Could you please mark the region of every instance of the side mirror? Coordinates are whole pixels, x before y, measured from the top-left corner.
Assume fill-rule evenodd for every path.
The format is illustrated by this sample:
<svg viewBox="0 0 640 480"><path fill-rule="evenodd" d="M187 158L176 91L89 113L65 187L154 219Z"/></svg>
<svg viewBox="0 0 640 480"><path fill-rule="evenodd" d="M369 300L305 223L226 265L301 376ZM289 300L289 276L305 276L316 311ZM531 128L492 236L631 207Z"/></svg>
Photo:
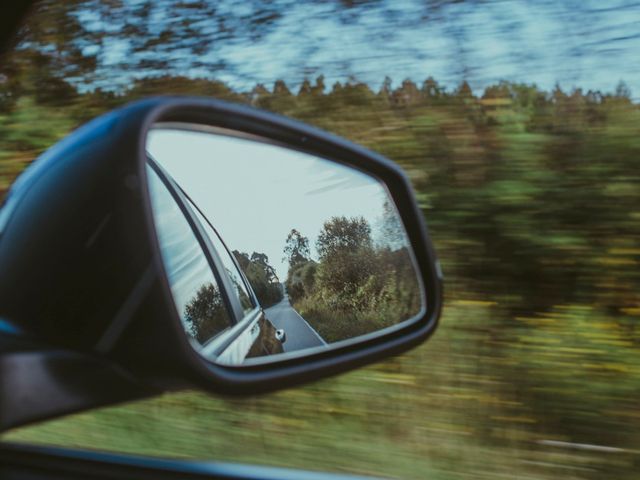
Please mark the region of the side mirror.
<svg viewBox="0 0 640 480"><path fill-rule="evenodd" d="M278 389L344 371L403 351L422 342L436 327L441 305L441 275L429 237L405 175L395 164L350 142L286 118L229 103L197 98L160 97L133 103L90 122L45 153L17 180L0 212L0 319L36 344L98 358L154 392L195 386L223 394L248 394ZM57 371L57 379L64 383L69 377Z"/></svg>

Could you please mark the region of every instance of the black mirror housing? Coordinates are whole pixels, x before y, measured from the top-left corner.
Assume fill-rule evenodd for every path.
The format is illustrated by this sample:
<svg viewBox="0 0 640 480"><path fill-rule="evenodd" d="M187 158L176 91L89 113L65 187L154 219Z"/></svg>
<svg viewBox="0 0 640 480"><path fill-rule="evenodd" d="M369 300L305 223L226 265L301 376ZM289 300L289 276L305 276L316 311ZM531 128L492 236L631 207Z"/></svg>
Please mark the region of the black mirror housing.
<svg viewBox="0 0 640 480"><path fill-rule="evenodd" d="M109 398L109 402L194 386L222 394L252 394L279 389L335 374L405 351L425 340L435 330L441 309L442 276L422 217L404 173L393 162L336 136L280 116L217 100L183 97L157 97L135 102L91 121L43 154L14 184L0 212L0 318L9 328L1 336L29 343L31 352L40 352L42 365L51 365L48 352L61 351L108 365L114 377L123 378L121 395ZM375 338L275 364L240 367L216 365L204 359L193 350L176 315L161 257L151 210L145 168L145 138L151 124L161 121L197 123L254 135L354 167L383 181L404 222L423 284L427 307L416 321ZM24 412L18 421L4 412L3 426L106 403L100 393L86 394L84 402L59 402L59 407L29 414ZM79 390L89 380L89 369L71 369L67 366L51 369L51 376ZM0 362L11 361L26 348L5 348L0 353ZM38 384L21 383L28 395L36 395ZM11 379L0 378L0 390L5 391ZM124 385L138 384L135 390Z"/></svg>

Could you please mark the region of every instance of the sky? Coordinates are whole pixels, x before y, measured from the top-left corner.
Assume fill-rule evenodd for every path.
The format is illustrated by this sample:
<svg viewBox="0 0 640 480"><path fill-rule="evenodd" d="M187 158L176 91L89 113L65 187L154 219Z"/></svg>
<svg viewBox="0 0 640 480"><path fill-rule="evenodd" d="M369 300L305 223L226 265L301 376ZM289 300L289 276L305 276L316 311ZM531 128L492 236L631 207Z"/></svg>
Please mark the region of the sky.
<svg viewBox="0 0 640 480"><path fill-rule="evenodd" d="M215 71L186 65L189 55L176 51L171 63L180 74L221 79L235 89L248 91L258 82L271 86L276 79L283 79L295 90L305 77L312 79L323 73L329 86L336 81L355 80L365 82L377 91L386 75L392 79L395 87L408 77L419 84L430 75L450 90L466 79L477 94L485 87L501 80L534 83L548 91L558 84L567 91L577 87L612 92L621 79L628 84L637 99L640 94L640 64L637 60L640 50L640 3L629 0L594 1L514 0L451 2L432 2L421 0L382 0L348 10L336 8L336 2L282 1L282 15L262 36L253 35L242 27L231 39L216 38L200 59L213 63L219 61L224 65ZM115 64L128 55L126 43L113 41L103 46L101 57L107 66ZM133 76L148 76L149 70L140 69L124 72L117 81L127 84ZM160 26L164 15L160 10L154 17ZM143 54L153 58L154 49L149 47ZM232 3L227 16L241 7ZM424 7L438 3L446 5L439 7Z"/></svg>
<svg viewBox="0 0 640 480"><path fill-rule="evenodd" d="M238 138L182 130L154 129L149 134L147 148L152 157L165 168L194 201L217 230L229 249L249 253L258 252L267 254L281 281L286 279L288 267L283 251L287 236L293 227L309 239L312 258L317 259L315 244L324 222L334 216L363 217L370 223L374 240L383 210L383 203L389 198L385 187L375 179L354 169L323 159L281 147Z"/></svg>

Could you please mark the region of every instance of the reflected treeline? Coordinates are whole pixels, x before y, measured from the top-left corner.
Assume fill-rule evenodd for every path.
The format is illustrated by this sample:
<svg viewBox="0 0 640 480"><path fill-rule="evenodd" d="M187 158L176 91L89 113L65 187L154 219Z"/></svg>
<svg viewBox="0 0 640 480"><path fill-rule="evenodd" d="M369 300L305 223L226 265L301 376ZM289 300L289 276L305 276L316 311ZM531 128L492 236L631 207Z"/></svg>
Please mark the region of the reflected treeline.
<svg viewBox="0 0 640 480"><path fill-rule="evenodd" d="M431 79L372 90L368 85L355 82L325 85L322 77L293 92L284 81L238 93L220 82L177 77L139 79L120 95L102 91L18 92L1 108L2 190L39 153L87 119L140 96L166 92L209 95L250 104L295 117L375 149L401 164L408 171L443 265L446 297L442 326L430 342L402 358L329 382L263 399L232 403L190 396L154 403L166 419L181 415L180 405L195 401L203 412L191 426L189 419L179 420L185 438L176 446L174 429L158 425L152 441L156 452L207 457L215 450L217 458L273 462L290 452L280 463L324 470L328 462L338 469L422 478L429 471L436 478L466 478L481 471L491 478L518 473L533 478L637 478L640 423L636 401L640 396L640 267L640 179L638 175L640 110L623 83L615 92L544 90L531 85L503 82L474 93L465 83L450 91ZM335 294L329 277L321 277L318 264L308 263L291 273L289 291L298 310L326 299L372 298ZM213 450L202 439L203 422L222 433ZM110 425L113 441L102 438L96 448L122 449L117 426ZM128 450L149 453L142 439L126 443ZM268 431L268 442L242 434L247 431ZM89 446L95 429L87 427L86 434L73 430ZM251 444L250 454L236 451L238 442ZM163 418L145 418L140 431ZM322 285L323 295L306 295L305 281L312 293ZM46 438L60 443L60 427ZM354 451L368 452L359 460ZM328 406L319 413L319 402Z"/></svg>
<svg viewBox="0 0 640 480"><path fill-rule="evenodd" d="M293 228L287 239L284 254L288 254L289 268L286 285L291 303L306 321L329 343L354 337L376 331L410 318L419 312L421 305L421 296L411 258L406 246L395 249L390 248L390 244L397 243L398 232L389 228L384 232L390 235L380 246L373 242L371 226L363 217L353 217L335 216L325 222L316 242L317 262L310 258L307 238Z"/></svg>
<svg viewBox="0 0 640 480"><path fill-rule="evenodd" d="M204 283L193 296L186 305L183 314L183 321L188 334L203 345L231 326L231 322L220 290L217 285L210 283ZM255 252L250 255L233 250L233 254L252 287L263 309L283 299L283 291L273 267L269 264L269 260L266 254ZM262 335L261 341L250 352L249 356L259 356L261 352L274 353L281 352L282 348L276 340L270 341L275 330L268 323L261 320L262 328L272 335ZM244 288L235 287L239 296L245 295ZM229 277L233 286L238 279L234 277ZM269 338L269 343L265 345L264 338ZM250 304L251 300L247 297L246 301Z"/></svg>
<svg viewBox="0 0 640 480"><path fill-rule="evenodd" d="M252 287L255 294L262 308L266 308L282 300L283 296L282 287L274 269L269 263L268 257L265 253L253 252L250 257L247 253L240 252L234 249L233 253L240 267L244 273Z"/></svg>

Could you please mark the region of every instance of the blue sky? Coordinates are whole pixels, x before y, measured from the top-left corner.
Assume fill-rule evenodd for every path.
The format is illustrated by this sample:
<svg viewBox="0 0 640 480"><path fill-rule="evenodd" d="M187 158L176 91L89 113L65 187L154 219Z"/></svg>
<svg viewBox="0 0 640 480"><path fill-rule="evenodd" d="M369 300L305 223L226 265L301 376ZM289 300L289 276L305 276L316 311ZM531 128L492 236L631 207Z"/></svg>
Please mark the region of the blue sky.
<svg viewBox="0 0 640 480"><path fill-rule="evenodd" d="M577 88L613 91L620 80L625 80L636 97L640 94L640 4L632 1L569 1L565 2L510 0L456 3L434 10L425 18L424 0L387 0L362 10L346 24L333 2L297 2L289 5L269 33L258 39L240 35L228 41L217 41L201 59L225 61L226 67L214 72L191 68L179 72L193 76L211 76L222 80L238 90L249 90L258 82L271 86L276 79L284 79L294 90L304 78L325 74L327 85L352 78L379 88L385 76L391 77L395 86L408 77L419 83L430 75L451 89L465 78L478 93L487 85L503 80L533 83L550 90L557 82L565 89ZM124 43L113 42L106 45L101 54L106 63L121 61L127 47ZM149 71L137 70L121 75L120 82L126 83L130 76L146 76ZM175 66L185 60L184 54L176 53Z"/></svg>
<svg viewBox="0 0 640 480"><path fill-rule="evenodd" d="M310 76L324 72L329 84L352 76L379 88L385 75L389 75L397 84L407 77L419 82L431 75L451 88L465 78L477 90L503 79L537 84L546 89L553 88L556 82L566 88L579 87L611 91L622 78L635 90L639 92L640 50L640 7L618 10L614 9L616 2L583 2L580 9L552 2L508 1L488 2L475 8L463 4L452 5L440 19L410 24L411 12L422 2L398 1L392 4L404 12L396 23L385 19L381 10L373 10L354 25L342 26L325 6L308 7L301 2L297 8L288 14L286 22L263 41L249 46L244 44L229 48L226 54L235 64L234 74L221 77L232 84L243 84L244 88L257 81L278 78L290 78L287 73L303 70ZM313 53L304 56L304 69L300 68L298 51L305 45L314 45Z"/></svg>

